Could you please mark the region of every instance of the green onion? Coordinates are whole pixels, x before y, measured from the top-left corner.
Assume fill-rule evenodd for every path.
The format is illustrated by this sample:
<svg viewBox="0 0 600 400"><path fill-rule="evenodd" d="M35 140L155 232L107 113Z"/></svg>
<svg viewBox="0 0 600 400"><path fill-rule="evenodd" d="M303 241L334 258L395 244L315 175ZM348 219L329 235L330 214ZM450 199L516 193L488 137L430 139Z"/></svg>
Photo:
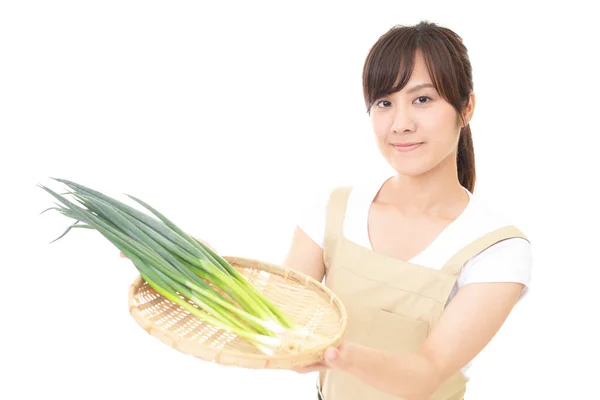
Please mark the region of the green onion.
<svg viewBox="0 0 600 400"><path fill-rule="evenodd" d="M64 194L73 196L73 201L43 185L38 185L61 203L44 211L55 210L76 222L51 243L63 237L73 228L95 229L130 259L144 280L160 295L179 305L195 317L210 325L236 335L252 344L263 353L270 355L282 352L293 352L311 345L318 345L317 336L300 327L224 259L202 242L188 235L162 214L143 201L132 196L127 196L149 211L154 217L92 189L68 180L51 178L65 185L71 190Z"/></svg>

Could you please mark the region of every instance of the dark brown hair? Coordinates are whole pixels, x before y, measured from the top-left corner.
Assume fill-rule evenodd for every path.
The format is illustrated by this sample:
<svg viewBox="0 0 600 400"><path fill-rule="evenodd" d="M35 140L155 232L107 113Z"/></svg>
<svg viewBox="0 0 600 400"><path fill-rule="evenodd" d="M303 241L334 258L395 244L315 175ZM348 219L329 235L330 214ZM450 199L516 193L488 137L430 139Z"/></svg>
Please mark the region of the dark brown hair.
<svg viewBox="0 0 600 400"><path fill-rule="evenodd" d="M422 53L432 81L438 93L455 108L462 120L462 112L468 103L469 95L473 90L472 70L467 51L460 36L449 29L427 21L423 21L413 26L395 26L379 38L370 50L365 62L363 72L363 91L368 113L376 100L400 90L406 85L412 73L417 49ZM470 191L474 191L476 177L474 153L470 125L465 125L461 130L457 154L457 167L460 184Z"/></svg>

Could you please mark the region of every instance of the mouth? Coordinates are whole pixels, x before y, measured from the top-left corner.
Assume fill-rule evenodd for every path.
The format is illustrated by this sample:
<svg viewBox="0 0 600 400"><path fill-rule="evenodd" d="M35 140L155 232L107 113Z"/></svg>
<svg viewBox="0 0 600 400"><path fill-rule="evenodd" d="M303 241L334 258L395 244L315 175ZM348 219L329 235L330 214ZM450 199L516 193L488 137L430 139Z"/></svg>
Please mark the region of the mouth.
<svg viewBox="0 0 600 400"><path fill-rule="evenodd" d="M392 143L392 145L395 149L396 151L403 152L408 152L416 149L421 146L424 142L408 142L404 143Z"/></svg>

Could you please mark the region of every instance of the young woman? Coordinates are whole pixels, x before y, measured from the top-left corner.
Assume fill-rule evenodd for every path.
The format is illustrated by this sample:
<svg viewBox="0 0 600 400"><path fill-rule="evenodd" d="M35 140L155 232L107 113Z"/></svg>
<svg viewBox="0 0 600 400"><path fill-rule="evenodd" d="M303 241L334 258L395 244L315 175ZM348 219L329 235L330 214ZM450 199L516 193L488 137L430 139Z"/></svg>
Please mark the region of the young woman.
<svg viewBox="0 0 600 400"><path fill-rule="evenodd" d="M497 332L515 305L525 295L530 279L532 260L529 242L519 230L501 215L492 210L473 194L476 174L470 126L475 106L470 60L462 39L450 29L424 22L412 26L396 26L380 37L368 53L363 72L364 99L380 151L396 174L353 187L336 188L322 203L314 206L297 227L284 265L325 282L344 302L349 317L345 339L341 347L326 349L323 363L297 370L302 373L319 371L318 398L325 400L374 400L395 399L418 400L460 400L464 397L470 364Z"/></svg>
<svg viewBox="0 0 600 400"><path fill-rule="evenodd" d="M475 108L471 67L467 51L460 37L452 31L432 23L423 22L413 26L395 26L378 39L367 56L363 73L364 99L380 151L396 173L371 183L336 189L298 223L285 265L325 282L344 301L349 317L345 343L324 353L324 362L297 371L302 373L319 371L319 398L326 400L426 399L463 400L471 361L491 340L527 289L532 263L530 243L517 228L474 196L475 173L474 154L469 123Z"/></svg>

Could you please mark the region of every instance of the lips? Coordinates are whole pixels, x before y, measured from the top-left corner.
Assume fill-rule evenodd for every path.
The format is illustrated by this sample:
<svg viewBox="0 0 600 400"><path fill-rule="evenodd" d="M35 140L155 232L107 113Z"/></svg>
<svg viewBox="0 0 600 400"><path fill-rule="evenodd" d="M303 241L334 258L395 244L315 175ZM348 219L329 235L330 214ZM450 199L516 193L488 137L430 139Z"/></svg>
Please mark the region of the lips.
<svg viewBox="0 0 600 400"><path fill-rule="evenodd" d="M421 146L422 142L406 142L404 143L392 143L392 144L397 151L405 152L414 150L415 149Z"/></svg>

